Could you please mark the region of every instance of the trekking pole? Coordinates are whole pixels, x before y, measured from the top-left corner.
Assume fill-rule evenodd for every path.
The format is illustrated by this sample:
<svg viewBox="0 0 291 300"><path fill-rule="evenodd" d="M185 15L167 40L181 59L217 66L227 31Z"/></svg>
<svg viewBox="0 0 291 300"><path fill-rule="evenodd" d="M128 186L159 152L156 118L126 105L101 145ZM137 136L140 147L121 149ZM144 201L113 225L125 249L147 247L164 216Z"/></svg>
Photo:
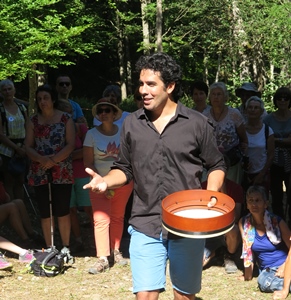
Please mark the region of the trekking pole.
<svg viewBox="0 0 291 300"><path fill-rule="evenodd" d="M23 186L23 187L28 199L29 199L31 205L36 216L38 216L38 215L34 206L31 198L25 185L24 183Z"/></svg>
<svg viewBox="0 0 291 300"><path fill-rule="evenodd" d="M54 249L54 234L53 221L52 204L52 193L51 189L52 177L52 173L50 169L46 172L48 182L49 198L49 204L50 216L51 234L51 247L53 251Z"/></svg>

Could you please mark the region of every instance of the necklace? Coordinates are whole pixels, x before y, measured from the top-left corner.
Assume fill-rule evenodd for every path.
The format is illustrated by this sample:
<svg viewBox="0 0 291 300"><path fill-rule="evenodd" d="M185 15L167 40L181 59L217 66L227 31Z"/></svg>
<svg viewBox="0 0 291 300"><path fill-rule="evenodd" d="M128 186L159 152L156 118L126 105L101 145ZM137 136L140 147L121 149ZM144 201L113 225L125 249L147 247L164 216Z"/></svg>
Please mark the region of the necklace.
<svg viewBox="0 0 291 300"><path fill-rule="evenodd" d="M212 110L212 115L215 121L218 122L219 122L219 121L223 114L225 110L225 106L224 106L221 112L220 112L218 117L217 118L214 112L213 107Z"/></svg>

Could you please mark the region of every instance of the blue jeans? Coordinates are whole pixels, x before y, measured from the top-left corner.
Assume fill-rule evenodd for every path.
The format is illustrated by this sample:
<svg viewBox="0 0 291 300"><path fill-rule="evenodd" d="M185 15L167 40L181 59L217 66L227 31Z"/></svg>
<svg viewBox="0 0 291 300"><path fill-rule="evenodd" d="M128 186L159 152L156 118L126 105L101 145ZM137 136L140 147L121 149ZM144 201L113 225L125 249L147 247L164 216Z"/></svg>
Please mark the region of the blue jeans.
<svg viewBox="0 0 291 300"><path fill-rule="evenodd" d="M277 290L282 290L283 288L284 278L280 278L275 275L278 268L279 267L274 267L270 268L267 268L260 272L260 274L257 279L259 287L262 292L266 292L269 293L273 292Z"/></svg>

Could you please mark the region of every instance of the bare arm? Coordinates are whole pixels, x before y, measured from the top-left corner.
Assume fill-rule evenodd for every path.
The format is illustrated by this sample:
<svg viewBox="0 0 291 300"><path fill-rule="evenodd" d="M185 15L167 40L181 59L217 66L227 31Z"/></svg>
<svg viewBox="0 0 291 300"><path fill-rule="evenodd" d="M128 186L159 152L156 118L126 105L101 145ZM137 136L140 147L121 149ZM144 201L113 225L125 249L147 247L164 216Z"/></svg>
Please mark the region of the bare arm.
<svg viewBox="0 0 291 300"><path fill-rule="evenodd" d="M281 220L279 224L281 235L282 239L286 245L288 249L290 249L291 243L290 238L291 234L290 230L288 226L284 220Z"/></svg>
<svg viewBox="0 0 291 300"><path fill-rule="evenodd" d="M254 265L252 262L251 265L248 267L244 267L244 279L245 281L249 281L252 280L253 276L253 271ZM240 219L238 224L241 235L242 238L243 236L243 231L242 222L242 218Z"/></svg>
<svg viewBox="0 0 291 300"><path fill-rule="evenodd" d="M291 282L291 248L289 248L289 250L287 258L285 262L284 277L284 282L283 289L279 291L275 291L273 295L273 299L286 299L289 293L290 286Z"/></svg>
<svg viewBox="0 0 291 300"><path fill-rule="evenodd" d="M50 168L60 161L61 161L68 157L73 150L75 145L75 132L74 125L72 119L69 119L66 125L66 145L60 152L53 156L53 155L42 156L35 150L34 131L34 126L30 119L28 120L26 126L26 133L25 146L28 157L32 160L41 164L43 168L48 169Z"/></svg>
<svg viewBox="0 0 291 300"><path fill-rule="evenodd" d="M64 160L65 159L71 154L75 147L75 129L74 124L72 118L71 118L67 121L66 126L66 136L65 134L66 143L65 147L60 151L53 156L52 157L54 163L57 163Z"/></svg>
<svg viewBox="0 0 291 300"><path fill-rule="evenodd" d="M245 127L243 123L238 127L236 129L240 142L240 145L244 155L247 155L248 141L248 140Z"/></svg>
<svg viewBox="0 0 291 300"><path fill-rule="evenodd" d="M34 148L35 147L34 134L34 126L30 119L28 120L26 124L26 131L25 146L28 157L33 161L37 162L41 164L45 163L45 160L49 160L49 158L46 158L38 153L37 152Z"/></svg>
<svg viewBox="0 0 291 300"><path fill-rule="evenodd" d="M274 140L277 146L286 147L290 147L291 145L291 133L288 137L282 138L276 137L278 138L274 138Z"/></svg>
<svg viewBox="0 0 291 300"><path fill-rule="evenodd" d="M207 181L207 190L217 191L221 191L222 186L224 181L225 175L224 171L220 170L215 170L210 173L209 173Z"/></svg>
<svg viewBox="0 0 291 300"><path fill-rule="evenodd" d="M268 171L273 161L274 156L275 144L274 139L274 135L270 135L268 138L267 143L267 159L265 164L263 168L259 173L254 179L254 184L258 184L263 182L265 177L265 175Z"/></svg>
<svg viewBox="0 0 291 300"><path fill-rule="evenodd" d="M89 168L90 169L97 173L98 173L97 169L95 168L94 161L94 149L93 147L83 146L83 160L85 168Z"/></svg>
<svg viewBox="0 0 291 300"><path fill-rule="evenodd" d="M207 190L216 191L221 191L221 190L224 180L225 175L224 171L220 170L215 170L211 172L210 172L208 176L207 183ZM208 204L209 207L211 207L215 205L216 203L217 202L215 198L211 198L211 200Z"/></svg>
<svg viewBox="0 0 291 300"><path fill-rule="evenodd" d="M103 193L108 189L114 189L123 186L127 181L127 179L125 175L121 170L117 169L111 170L108 174L103 177L102 178L99 174L88 168L85 168L86 172L92 177L92 179L88 184L84 185L83 189L92 189L92 191L99 193Z"/></svg>

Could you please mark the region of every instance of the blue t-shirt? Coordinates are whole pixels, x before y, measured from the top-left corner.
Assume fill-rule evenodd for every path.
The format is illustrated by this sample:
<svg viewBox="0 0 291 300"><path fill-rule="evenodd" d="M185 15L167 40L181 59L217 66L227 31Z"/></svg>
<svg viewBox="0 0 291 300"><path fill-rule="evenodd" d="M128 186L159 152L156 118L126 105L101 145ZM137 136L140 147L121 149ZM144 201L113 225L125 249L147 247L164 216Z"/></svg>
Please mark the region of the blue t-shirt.
<svg viewBox="0 0 291 300"><path fill-rule="evenodd" d="M258 259L259 269L262 270L266 269L268 267L278 267L284 263L287 257L287 248L284 242L285 241L283 241L277 245L272 244L265 233L262 237L257 232L257 230L255 234L255 239L253 244L252 246L252 250L255 254L255 257Z"/></svg>
<svg viewBox="0 0 291 300"><path fill-rule="evenodd" d="M84 116L83 112L79 104L76 102L70 99L69 100L69 101L72 106L73 114L72 112L72 117L75 122L76 122L77 119Z"/></svg>

